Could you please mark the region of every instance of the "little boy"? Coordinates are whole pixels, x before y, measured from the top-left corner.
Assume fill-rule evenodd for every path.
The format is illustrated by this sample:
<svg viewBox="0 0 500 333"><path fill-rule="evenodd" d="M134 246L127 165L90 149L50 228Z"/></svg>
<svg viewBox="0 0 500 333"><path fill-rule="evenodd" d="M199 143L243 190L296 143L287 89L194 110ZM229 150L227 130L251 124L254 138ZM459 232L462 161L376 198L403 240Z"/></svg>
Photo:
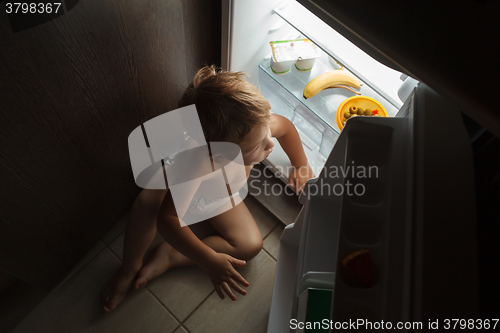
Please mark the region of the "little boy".
<svg viewBox="0 0 500 333"><path fill-rule="evenodd" d="M101 293L101 299L105 311L111 311L122 301L131 286L138 289L154 278L174 267L197 264L206 271L220 298L224 299L224 292L233 300L237 299L232 290L245 296L246 292L241 286L248 288L249 284L233 267L241 267L261 251L263 243L263 238L251 214L242 200L235 200L237 206L208 220L219 234L199 240L188 227L182 227L172 200L171 193L167 190L143 189L133 204L125 232L122 266L112 279L106 284ZM198 72L178 103L178 108L195 104L207 142L231 142L240 146L248 179L252 168L267 157L272 151L274 144L272 137L276 137L295 169L290 175L289 184L297 193L301 192L306 181L314 175L308 163L297 131L292 123L286 118L270 113L271 106L256 87L245 80L243 73L219 71L212 66L206 66ZM155 249L149 261L143 266L143 257L158 231L165 241ZM210 179L200 183L198 193L210 198Z"/></svg>

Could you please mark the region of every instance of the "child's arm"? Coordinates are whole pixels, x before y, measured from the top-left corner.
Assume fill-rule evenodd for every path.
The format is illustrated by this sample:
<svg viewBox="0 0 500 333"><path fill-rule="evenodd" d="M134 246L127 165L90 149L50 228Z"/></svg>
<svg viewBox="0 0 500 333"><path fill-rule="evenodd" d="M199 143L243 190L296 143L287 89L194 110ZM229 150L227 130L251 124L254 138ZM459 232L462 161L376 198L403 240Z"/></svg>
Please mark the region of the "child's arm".
<svg viewBox="0 0 500 333"><path fill-rule="evenodd" d="M291 187L298 193L302 192L303 187L308 179L315 177L313 172L309 165L298 133L294 125L286 118L272 113L271 131L271 135L276 138L285 152L287 154L294 169L290 174L289 181Z"/></svg>

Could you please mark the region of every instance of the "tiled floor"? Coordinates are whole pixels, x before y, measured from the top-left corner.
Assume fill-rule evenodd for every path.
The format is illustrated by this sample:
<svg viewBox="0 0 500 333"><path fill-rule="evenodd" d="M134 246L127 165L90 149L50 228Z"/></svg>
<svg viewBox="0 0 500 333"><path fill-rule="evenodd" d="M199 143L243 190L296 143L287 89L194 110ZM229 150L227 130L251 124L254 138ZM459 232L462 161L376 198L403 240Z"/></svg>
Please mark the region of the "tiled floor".
<svg viewBox="0 0 500 333"><path fill-rule="evenodd" d="M197 266L180 267L171 270L154 280L149 282L145 288L130 291L125 299L114 311L107 313L103 311L99 299L100 289L120 266L123 246L123 233L127 219L127 215L90 251L74 271L25 319L14 329L15 333L35 332L39 333L116 332L214 333L227 332L244 333L248 332L257 333L266 332L269 313L279 239L284 226L253 197L249 196L244 200L256 221L264 238L264 249L244 267L237 269L250 284L246 296L237 295L237 300L233 302L227 297L223 300L219 299L205 272ZM158 234L149 250L163 240Z"/></svg>

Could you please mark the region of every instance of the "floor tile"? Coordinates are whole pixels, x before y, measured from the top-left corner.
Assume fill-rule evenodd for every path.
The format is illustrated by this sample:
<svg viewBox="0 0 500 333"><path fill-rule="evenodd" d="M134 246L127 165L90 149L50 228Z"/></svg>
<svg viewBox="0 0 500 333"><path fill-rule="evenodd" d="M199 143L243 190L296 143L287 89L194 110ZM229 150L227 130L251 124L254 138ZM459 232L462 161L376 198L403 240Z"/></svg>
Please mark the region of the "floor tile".
<svg viewBox="0 0 500 333"><path fill-rule="evenodd" d="M172 333L187 333L187 331L183 328L185 327L179 326L179 328Z"/></svg>
<svg viewBox="0 0 500 333"><path fill-rule="evenodd" d="M100 291L105 282L109 280L119 267L120 261L106 248L93 260L67 282L62 284L43 301L13 332L17 333L32 332L43 333L48 332L53 333L106 332L161 332L170 333L180 325L146 289L136 290L131 290L125 299L114 311L107 313L102 309L99 298Z"/></svg>
<svg viewBox="0 0 500 333"><path fill-rule="evenodd" d="M244 201L255 220L264 239L270 231L279 223L282 222L277 218L266 208L252 196L248 195Z"/></svg>
<svg viewBox="0 0 500 333"><path fill-rule="evenodd" d="M109 245L125 230L129 215L129 212L123 216L108 232L102 239L103 242L107 245Z"/></svg>
<svg viewBox="0 0 500 333"><path fill-rule="evenodd" d="M184 267L178 267L168 271L159 277L152 281L148 282L147 286L174 315L179 321L183 321L214 289L212 284L208 276L204 270L197 266L186 266Z"/></svg>
<svg viewBox="0 0 500 333"><path fill-rule="evenodd" d="M251 285L246 289L248 293L244 296L237 294L237 301L232 301L227 297L222 301L215 292L207 299L183 325L192 333L218 333L222 332L255 333L265 333L267 329L267 325L270 307L275 268L276 264L267 253L261 251L255 258L248 262L246 266L238 270L242 275Z"/></svg>
<svg viewBox="0 0 500 333"><path fill-rule="evenodd" d="M184 320L210 293L214 288L206 273L199 266L186 266L172 269L152 281L148 282L147 286L174 315L180 321ZM123 244L124 234L121 234L111 245L110 247L121 259L123 254ZM157 233L145 256L147 261L149 255L164 239Z"/></svg>
<svg viewBox="0 0 500 333"><path fill-rule="evenodd" d="M264 244L263 246L272 256L276 261L278 259L277 258L279 250L279 245L280 245L279 241L285 227L285 225L281 223L269 234L269 236L264 240Z"/></svg>

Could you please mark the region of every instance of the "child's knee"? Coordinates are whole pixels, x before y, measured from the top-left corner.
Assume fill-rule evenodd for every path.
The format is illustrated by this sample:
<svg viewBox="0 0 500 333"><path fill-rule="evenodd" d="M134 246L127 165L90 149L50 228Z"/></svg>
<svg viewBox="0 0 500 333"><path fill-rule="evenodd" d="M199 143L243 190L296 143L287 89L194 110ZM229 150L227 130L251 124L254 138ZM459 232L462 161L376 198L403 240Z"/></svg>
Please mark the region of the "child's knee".
<svg viewBox="0 0 500 333"><path fill-rule="evenodd" d="M139 206L141 210L150 211L157 211L159 208L167 191L163 190L155 190L143 189L136 199L134 203Z"/></svg>
<svg viewBox="0 0 500 333"><path fill-rule="evenodd" d="M244 243L241 250L241 258L237 258L240 259L245 260L249 260L255 257L262 249L263 245L263 241L262 237L259 232L258 238L257 236L252 236L247 238Z"/></svg>

